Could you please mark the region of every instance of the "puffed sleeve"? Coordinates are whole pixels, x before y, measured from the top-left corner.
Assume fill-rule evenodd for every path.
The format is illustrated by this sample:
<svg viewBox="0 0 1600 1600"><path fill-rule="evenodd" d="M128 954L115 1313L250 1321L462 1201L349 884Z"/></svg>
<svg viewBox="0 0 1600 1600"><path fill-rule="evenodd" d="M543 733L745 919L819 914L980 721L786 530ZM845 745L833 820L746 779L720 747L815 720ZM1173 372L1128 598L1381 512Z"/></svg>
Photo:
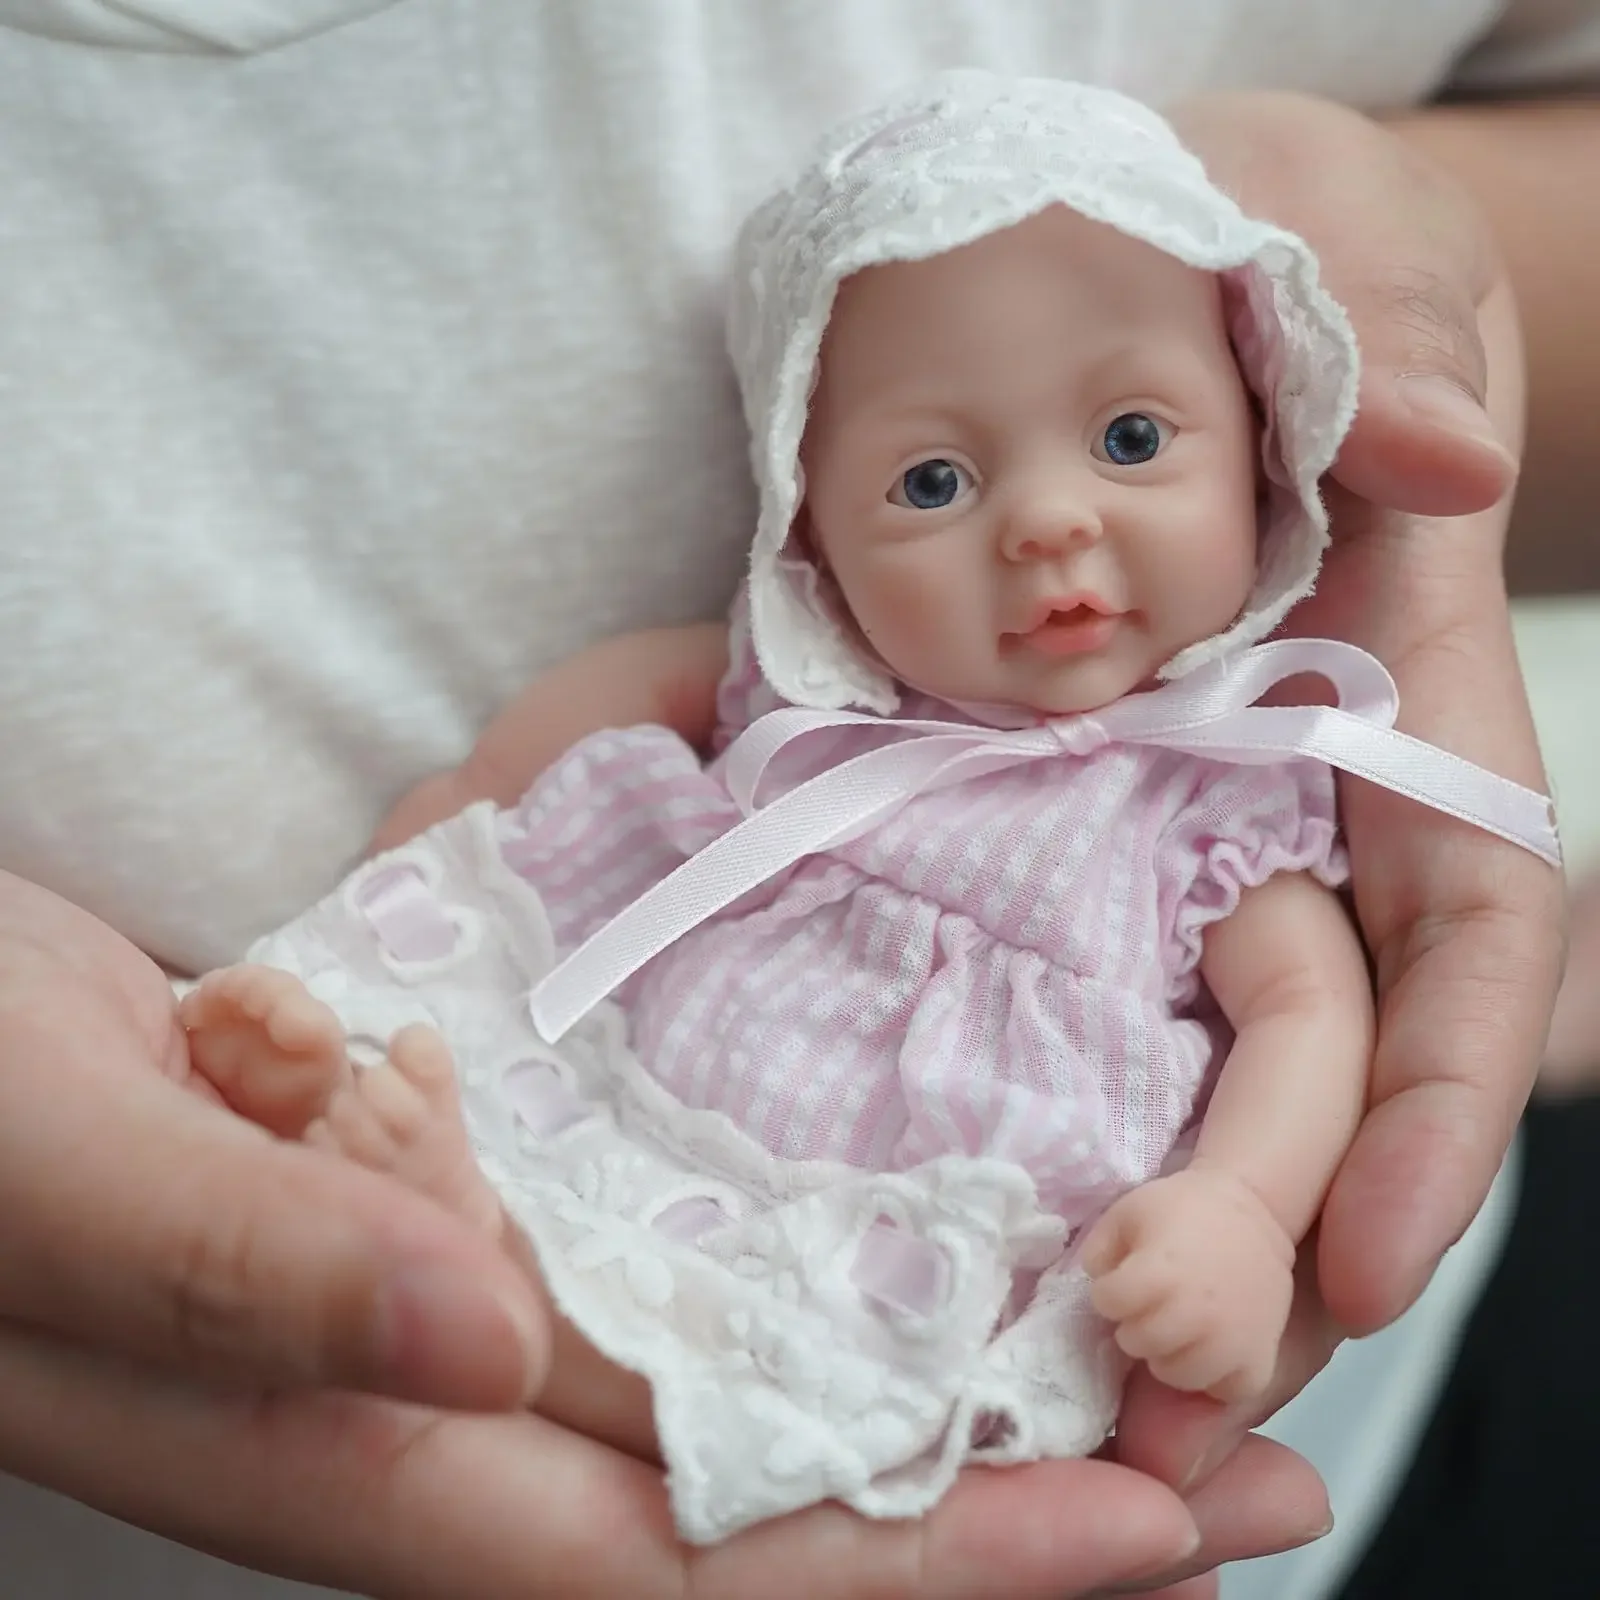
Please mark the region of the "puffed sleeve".
<svg viewBox="0 0 1600 1600"><path fill-rule="evenodd" d="M1165 831L1158 848L1158 893L1169 998L1176 1004L1187 1003L1198 989L1197 971L1206 929L1233 914L1244 892L1283 872L1308 872L1332 889L1347 881L1348 865L1338 832L1334 774L1325 764L1309 761L1294 761L1271 766L1235 766L1201 762L1192 794Z"/></svg>

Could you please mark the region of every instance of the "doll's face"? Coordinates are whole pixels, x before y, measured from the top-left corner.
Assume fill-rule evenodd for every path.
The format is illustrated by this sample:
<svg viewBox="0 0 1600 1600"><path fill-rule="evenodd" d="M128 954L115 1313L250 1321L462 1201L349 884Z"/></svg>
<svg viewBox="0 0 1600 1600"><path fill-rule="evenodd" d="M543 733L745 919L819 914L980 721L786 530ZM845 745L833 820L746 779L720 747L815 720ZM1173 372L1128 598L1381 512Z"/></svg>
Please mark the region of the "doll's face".
<svg viewBox="0 0 1600 1600"><path fill-rule="evenodd" d="M1017 226L930 260L872 267L843 284L829 324L803 450L808 535L867 645L901 682L949 701L1005 703L1052 714L1094 709L1146 683L1179 649L1227 628L1244 606L1256 572L1258 427L1226 334L1218 278L1057 206Z"/></svg>

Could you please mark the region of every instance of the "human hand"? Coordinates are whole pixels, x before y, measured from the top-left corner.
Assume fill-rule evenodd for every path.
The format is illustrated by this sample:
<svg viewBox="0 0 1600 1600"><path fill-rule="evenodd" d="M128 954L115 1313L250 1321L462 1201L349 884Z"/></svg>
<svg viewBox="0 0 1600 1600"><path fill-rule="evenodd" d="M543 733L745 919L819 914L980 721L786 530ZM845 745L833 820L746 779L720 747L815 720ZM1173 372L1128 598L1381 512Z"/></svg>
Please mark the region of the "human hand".
<svg viewBox="0 0 1600 1600"><path fill-rule="evenodd" d="M1350 312L1365 355L1359 413L1328 487L1335 539L1318 593L1293 619L1296 630L1349 638L1378 654L1398 679L1405 729L1534 788L1545 784L1512 643L1502 573L1503 544L1521 434L1522 370L1515 315L1491 237L1462 191L1394 133L1337 106L1289 94L1214 95L1176 110L1176 128L1244 207L1302 234L1321 255L1325 283ZM1341 788L1359 918L1376 967L1381 1018L1368 1113L1331 1189L1318 1232L1303 1250L1298 1293L1275 1378L1262 1402L1234 1408L1174 1393L1136 1372L1119 1423L1117 1455L1193 1495L1250 1427L1287 1401L1324 1364L1343 1335L1378 1329L1407 1309L1484 1200L1535 1076L1562 959L1562 883L1543 863L1498 840L1352 780Z"/></svg>
<svg viewBox="0 0 1600 1600"><path fill-rule="evenodd" d="M1093 1307L1116 1326L1115 1341L1128 1357L1144 1362L1151 1376L1172 1389L1208 1393L1229 1404L1259 1397L1272 1377L1292 1298L1295 1245L1258 1195L1231 1173L1197 1165L1139 1186L1120 1197L1091 1228L1079 1258L1091 1281Z"/></svg>
<svg viewBox="0 0 1600 1600"><path fill-rule="evenodd" d="M1189 1507L1155 1480L1102 1460L969 1475L928 1519L876 1525L829 1506L767 1526L711 1551L686 1551L673 1537L660 1471L521 1408L547 1360L549 1324L536 1287L491 1243L402 1187L311 1149L278 1142L195 1092L169 986L157 968L99 922L41 891L0 874L0 1300L0 1467L232 1560L393 1600L568 1600L577 1595L713 1600L1075 1594L1186 1560L1199 1538L1217 1556L1299 1542L1318 1528L1327 1506L1315 1474L1289 1452L1257 1440Z"/></svg>

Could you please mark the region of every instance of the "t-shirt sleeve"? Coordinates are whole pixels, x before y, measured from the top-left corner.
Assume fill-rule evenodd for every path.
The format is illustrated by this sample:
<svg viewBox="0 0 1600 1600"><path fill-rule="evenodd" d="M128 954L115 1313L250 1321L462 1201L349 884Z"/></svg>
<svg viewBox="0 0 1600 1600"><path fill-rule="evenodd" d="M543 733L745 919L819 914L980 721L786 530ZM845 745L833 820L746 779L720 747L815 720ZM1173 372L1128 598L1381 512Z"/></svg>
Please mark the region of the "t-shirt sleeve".
<svg viewBox="0 0 1600 1600"><path fill-rule="evenodd" d="M1600 0L1509 0L1498 23L1459 64L1451 79L1450 88L1485 94L1531 93L1600 84Z"/></svg>
<svg viewBox="0 0 1600 1600"><path fill-rule="evenodd" d="M1205 778L1165 832L1158 847L1158 879L1165 965L1171 1000L1180 1004L1193 997L1206 928L1232 915L1245 891L1258 886L1280 872L1307 872L1332 889L1342 886L1348 878L1348 864L1338 832L1334 773L1325 764L1296 760L1276 766L1228 766L1206 763Z"/></svg>

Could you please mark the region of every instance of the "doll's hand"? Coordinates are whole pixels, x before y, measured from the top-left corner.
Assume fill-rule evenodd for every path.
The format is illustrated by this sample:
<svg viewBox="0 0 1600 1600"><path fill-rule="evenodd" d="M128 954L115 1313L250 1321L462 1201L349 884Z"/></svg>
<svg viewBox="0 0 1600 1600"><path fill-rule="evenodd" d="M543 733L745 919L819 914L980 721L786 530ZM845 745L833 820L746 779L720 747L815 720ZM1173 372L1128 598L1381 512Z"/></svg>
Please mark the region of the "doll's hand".
<svg viewBox="0 0 1600 1600"><path fill-rule="evenodd" d="M1339 107L1297 96L1252 93L1207 97L1173 116L1181 134L1246 208L1301 233L1319 252L1327 285L1350 310L1365 355L1359 415L1333 474L1334 545L1316 597L1295 615L1295 630L1349 638L1378 654L1398 679L1405 729L1528 785L1545 787L1511 639L1501 567L1509 495L1521 433L1522 372L1515 318L1492 240L1464 193L1394 134ZM1297 1294L1274 1382L1263 1401L1232 1408L1169 1390L1136 1372L1119 1419L1117 1456L1195 1495L1250 1427L1288 1400L1324 1365L1342 1336L1381 1328L1410 1306L1484 1199L1535 1076L1561 963L1563 909L1560 876L1516 848L1353 781L1341 787L1360 923L1375 960L1381 1010L1369 1111L1331 1190L1318 1231L1301 1251Z"/></svg>
<svg viewBox="0 0 1600 1600"><path fill-rule="evenodd" d="M1143 1361L1156 1379L1177 1390L1202 1391L1234 1404L1261 1396L1272 1377L1292 1298L1294 1244L1254 1190L1229 1172L1194 1167L1136 1188L1120 1198L1091 1229L1080 1258L1093 1283L1094 1308L1116 1325L1116 1342L1128 1357Z"/></svg>

